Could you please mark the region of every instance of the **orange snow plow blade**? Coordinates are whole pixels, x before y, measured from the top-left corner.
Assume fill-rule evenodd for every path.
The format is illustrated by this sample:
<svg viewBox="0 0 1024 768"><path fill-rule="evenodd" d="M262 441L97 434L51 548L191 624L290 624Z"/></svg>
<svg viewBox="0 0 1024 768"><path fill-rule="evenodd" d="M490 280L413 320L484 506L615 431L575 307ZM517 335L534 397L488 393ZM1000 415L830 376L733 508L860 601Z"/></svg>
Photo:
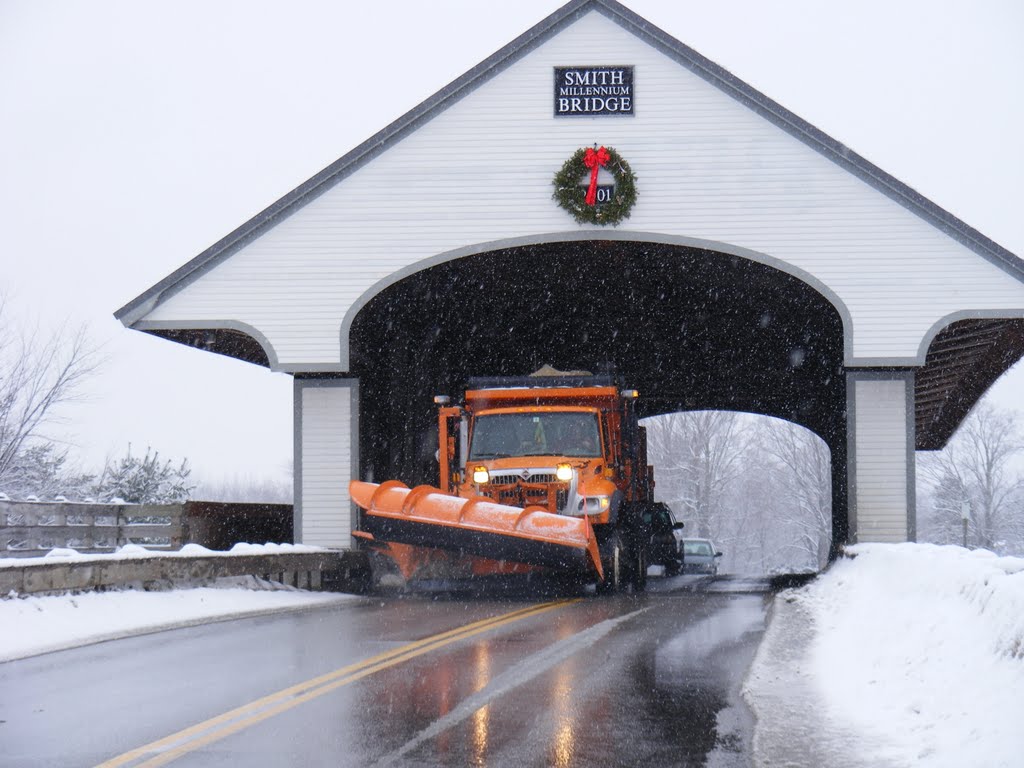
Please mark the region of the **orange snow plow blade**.
<svg viewBox="0 0 1024 768"><path fill-rule="evenodd" d="M597 575L599 581L603 576L596 537L588 519L553 514L540 507L520 508L499 504L486 497L468 499L448 494L430 486L418 486L412 490L397 480L379 484L351 480L349 488L353 501L366 511L360 528L378 540L451 550L459 553Z"/></svg>

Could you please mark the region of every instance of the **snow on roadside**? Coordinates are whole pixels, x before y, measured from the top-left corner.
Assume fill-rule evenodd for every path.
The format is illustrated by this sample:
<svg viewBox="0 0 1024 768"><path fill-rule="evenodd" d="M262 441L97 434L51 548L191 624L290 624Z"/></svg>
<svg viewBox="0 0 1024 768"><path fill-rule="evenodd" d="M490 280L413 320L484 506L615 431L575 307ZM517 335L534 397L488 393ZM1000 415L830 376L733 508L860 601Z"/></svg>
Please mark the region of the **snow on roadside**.
<svg viewBox="0 0 1024 768"><path fill-rule="evenodd" d="M220 620L336 604L361 598L345 594L307 592L249 576L219 579L213 584L154 592L130 589L54 596L0 596L0 662L12 660L112 639ZM239 543L227 551L213 551L196 544L187 544L179 550L170 552L154 551L130 543L109 554L84 554L71 549L55 549L39 558L0 558L0 568L22 566L32 563L61 561L102 561L135 559L254 555L330 551L323 548L304 545Z"/></svg>
<svg viewBox="0 0 1024 768"><path fill-rule="evenodd" d="M756 711L766 697L788 689L812 700L804 709L818 712L816 732L825 740L835 735L849 754L851 732L856 735L856 756L863 764L941 768L1021 766L1024 744L1024 558L1000 558L988 552L918 544L866 544L847 548L853 559L842 559L806 588L781 594L776 600L778 632L789 632L802 622L809 639L794 658L782 664L760 652L747 682L747 695ZM778 764L779 755L762 754L764 764Z"/></svg>
<svg viewBox="0 0 1024 768"><path fill-rule="evenodd" d="M227 557L243 555L325 552L331 550L321 547L283 543L269 543L265 544L237 543L230 550L224 551L211 550L197 544L191 543L185 545L178 550L170 551L153 550L134 544L126 544L114 552L103 554L81 553L71 548L56 548L39 557L16 557L0 558L0 568L24 566L32 563L60 561L106 561L132 559L163 558L212 557Z"/></svg>
<svg viewBox="0 0 1024 768"><path fill-rule="evenodd" d="M156 592L129 590L84 593L75 595L28 597L0 600L0 662L12 660L118 638L226 619L338 604L363 599L353 595L333 593L317 593L287 588L251 577L220 579L216 585Z"/></svg>

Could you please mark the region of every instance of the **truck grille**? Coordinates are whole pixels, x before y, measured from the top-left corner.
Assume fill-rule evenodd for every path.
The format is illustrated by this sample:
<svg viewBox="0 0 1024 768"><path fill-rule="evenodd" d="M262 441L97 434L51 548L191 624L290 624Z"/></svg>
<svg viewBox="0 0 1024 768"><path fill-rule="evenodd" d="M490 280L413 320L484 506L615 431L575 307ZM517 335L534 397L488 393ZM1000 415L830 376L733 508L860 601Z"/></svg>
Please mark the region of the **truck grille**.
<svg viewBox="0 0 1024 768"><path fill-rule="evenodd" d="M502 489L497 491L497 499L499 503L508 504L514 506L526 506L533 505L548 506L549 496L547 489L534 488L514 487L508 490Z"/></svg>
<svg viewBox="0 0 1024 768"><path fill-rule="evenodd" d="M536 469L509 469L498 472L491 472L490 481L483 492L500 503L516 506L540 505L547 508L553 513L564 507L568 495L563 482L558 481L553 468L538 468Z"/></svg>
<svg viewBox="0 0 1024 768"><path fill-rule="evenodd" d="M497 485L513 485L519 482L523 482L532 484L539 483L551 483L558 482L554 472L546 468L533 472L526 470L529 474L528 477L523 477L523 470L516 470L501 472L491 472L490 477L490 484Z"/></svg>

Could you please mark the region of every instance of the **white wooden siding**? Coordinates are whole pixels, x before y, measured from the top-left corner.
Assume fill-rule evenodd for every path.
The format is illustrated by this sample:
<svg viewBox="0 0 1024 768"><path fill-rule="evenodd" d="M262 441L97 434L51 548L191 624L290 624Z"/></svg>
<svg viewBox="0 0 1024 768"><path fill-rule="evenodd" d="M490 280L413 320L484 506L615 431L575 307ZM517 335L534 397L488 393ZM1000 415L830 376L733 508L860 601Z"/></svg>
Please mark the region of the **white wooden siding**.
<svg viewBox="0 0 1024 768"><path fill-rule="evenodd" d="M301 455L296 457L296 465L300 472L300 488L297 496L301 505L301 526L297 540L303 544L346 548L351 546L351 501L348 492L352 461L352 390L346 386L300 385L295 390L300 401L302 432L300 437Z"/></svg>
<svg viewBox="0 0 1024 768"><path fill-rule="evenodd" d="M908 516L914 511L908 509L908 466L907 381L903 379L885 380L855 380L854 386L855 444L855 488L852 500L855 506L856 542L906 542L909 534Z"/></svg>
<svg viewBox="0 0 1024 768"><path fill-rule="evenodd" d="M595 11L591 12L377 157L305 207L154 309L144 320L190 323L235 319L259 329L274 347L282 369L313 365L348 365L340 356L340 332L347 310L380 279L437 255L488 243L550 234L554 240L592 228L599 237L608 229L578 225L550 199L552 175L576 148L597 142L615 147L630 162L638 177L639 198L632 214L616 231L701 239L748 249L810 274L833 290L853 317L851 355L861 358L913 358L927 330L944 316L963 310L1023 310L1024 285ZM634 64L636 81L636 116L631 118L554 118L551 111L554 65Z"/></svg>

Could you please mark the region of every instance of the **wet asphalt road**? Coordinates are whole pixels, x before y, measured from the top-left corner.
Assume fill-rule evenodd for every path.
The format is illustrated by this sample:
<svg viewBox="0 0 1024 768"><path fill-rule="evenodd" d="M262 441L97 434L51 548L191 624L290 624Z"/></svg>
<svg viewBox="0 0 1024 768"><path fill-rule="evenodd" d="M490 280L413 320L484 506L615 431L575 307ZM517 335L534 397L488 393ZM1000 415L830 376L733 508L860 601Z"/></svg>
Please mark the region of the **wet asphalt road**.
<svg viewBox="0 0 1024 768"><path fill-rule="evenodd" d="M328 609L213 624L106 643L0 665L0 766L178 765L183 766L703 766L748 766L753 722L738 692L764 628L768 586L762 583L685 577L651 580L646 595L564 597L520 591L510 594L384 596Z"/></svg>

